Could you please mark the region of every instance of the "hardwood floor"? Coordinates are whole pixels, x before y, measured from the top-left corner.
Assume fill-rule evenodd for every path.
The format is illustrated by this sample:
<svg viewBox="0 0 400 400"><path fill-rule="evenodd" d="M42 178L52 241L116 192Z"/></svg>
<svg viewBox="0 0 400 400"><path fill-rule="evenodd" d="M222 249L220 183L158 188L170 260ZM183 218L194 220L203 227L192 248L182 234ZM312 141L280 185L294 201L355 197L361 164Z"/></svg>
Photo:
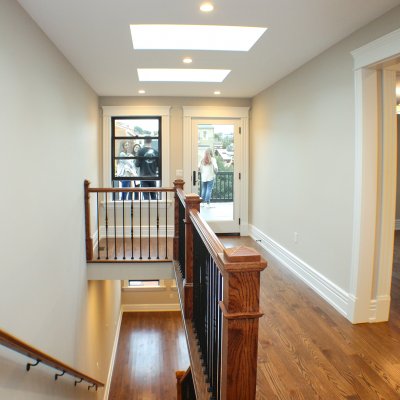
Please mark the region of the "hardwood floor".
<svg viewBox="0 0 400 400"><path fill-rule="evenodd" d="M261 307L265 315L260 321L260 327L258 357L257 400L284 400L295 399L312 400L316 399L329 400L343 399L350 400L391 400L400 399L400 236L396 235L390 321L385 323L352 325L343 317L292 273L276 261L250 238L220 237L226 248L243 244L256 248L269 262L268 268L262 273L261 284Z"/></svg>
<svg viewBox="0 0 400 400"><path fill-rule="evenodd" d="M175 372L179 370L186 370L189 365L189 359L185 335L183 329L180 312L148 312L134 313L129 312L123 314L118 347L109 396L109 400L176 400L176 383Z"/></svg>
<svg viewBox="0 0 400 400"><path fill-rule="evenodd" d="M400 399L400 233L395 240L391 312L390 321L386 323L352 325L294 275L270 256L250 238L220 237L226 247L244 244L257 248L269 262L268 268L262 273L261 298L261 307L265 315L260 321L258 360L257 400L312 400L316 399L329 400L343 399L348 400L391 400ZM109 400L176 400L175 370L186 370L189 362L180 313L124 313Z"/></svg>

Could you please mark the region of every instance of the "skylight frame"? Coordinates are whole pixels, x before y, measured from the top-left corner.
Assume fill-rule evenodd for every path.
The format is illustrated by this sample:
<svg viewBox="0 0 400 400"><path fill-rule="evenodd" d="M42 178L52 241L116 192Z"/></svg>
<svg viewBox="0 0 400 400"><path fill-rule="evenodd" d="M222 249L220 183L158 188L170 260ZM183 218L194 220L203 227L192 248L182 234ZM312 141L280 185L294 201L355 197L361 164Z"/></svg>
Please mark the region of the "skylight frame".
<svg viewBox="0 0 400 400"><path fill-rule="evenodd" d="M201 69L179 68L137 68L139 82L179 82L220 83L224 81L231 71L226 69Z"/></svg>
<svg viewBox="0 0 400 400"><path fill-rule="evenodd" d="M212 25L179 25L157 24L132 24L130 27L133 46L134 50L183 50L218 51L249 51L265 32L268 28L262 27L228 26Z"/></svg>

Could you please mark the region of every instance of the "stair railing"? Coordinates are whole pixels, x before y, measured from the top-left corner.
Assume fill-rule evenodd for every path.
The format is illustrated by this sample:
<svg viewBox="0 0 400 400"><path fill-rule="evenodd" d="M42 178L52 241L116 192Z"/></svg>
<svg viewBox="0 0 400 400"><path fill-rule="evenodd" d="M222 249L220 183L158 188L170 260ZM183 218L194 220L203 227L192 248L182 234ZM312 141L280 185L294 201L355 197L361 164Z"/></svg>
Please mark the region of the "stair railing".
<svg viewBox="0 0 400 400"><path fill-rule="evenodd" d="M169 216L169 193L174 193L176 188L91 188L89 181L85 180L84 185L85 213L86 245L86 255L87 261L92 263L97 262L101 263L114 262L157 262L172 261L173 256L172 239L173 233L168 230L174 226L173 216ZM92 234L91 224L95 221L96 229ZM91 203L95 209L94 216L91 215ZM171 218L171 227L168 224Z"/></svg>
<svg viewBox="0 0 400 400"><path fill-rule="evenodd" d="M8 333L0 329L0 344L8 348L32 359L35 360L35 363L28 362L25 369L28 371L39 364L43 364L53 368L57 371L54 376L55 381L56 380L65 374L70 375L76 379L74 384L76 385L84 381L89 384L88 389L95 388L96 392L99 387L104 387L104 383L101 382L79 371L56 359L37 349L22 341Z"/></svg>
<svg viewBox="0 0 400 400"><path fill-rule="evenodd" d="M201 197L194 194L183 194L183 190L178 190L176 199L184 209L184 246L184 273L181 272L182 266L175 257L175 270L191 364L191 371L197 400L255 400L256 391L258 331L259 319L263 314L259 310L260 273L267 265L258 252L251 248L243 247L225 248L218 238L200 214ZM183 231L179 230L178 239L180 244Z"/></svg>

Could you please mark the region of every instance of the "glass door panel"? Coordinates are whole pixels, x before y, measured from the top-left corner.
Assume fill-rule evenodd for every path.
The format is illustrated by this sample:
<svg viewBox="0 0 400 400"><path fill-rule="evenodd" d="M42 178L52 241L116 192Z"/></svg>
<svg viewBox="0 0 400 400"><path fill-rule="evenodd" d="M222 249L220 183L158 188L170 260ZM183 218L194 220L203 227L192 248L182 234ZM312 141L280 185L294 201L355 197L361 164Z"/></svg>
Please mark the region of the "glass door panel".
<svg viewBox="0 0 400 400"><path fill-rule="evenodd" d="M216 233L234 233L239 232L239 224L237 199L238 185L237 178L238 164L239 160L235 156L235 146L237 146L238 125L237 120L194 120L192 130L193 134L192 143L194 142L192 158L192 189L194 193L198 193L203 199L200 212Z"/></svg>

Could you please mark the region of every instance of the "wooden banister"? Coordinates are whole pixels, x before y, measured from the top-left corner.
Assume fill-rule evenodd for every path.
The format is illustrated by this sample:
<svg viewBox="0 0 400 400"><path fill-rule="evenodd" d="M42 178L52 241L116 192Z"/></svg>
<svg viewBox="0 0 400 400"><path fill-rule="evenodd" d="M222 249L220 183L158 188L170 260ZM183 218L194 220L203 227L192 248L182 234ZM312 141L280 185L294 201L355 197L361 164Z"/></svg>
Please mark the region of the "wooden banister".
<svg viewBox="0 0 400 400"><path fill-rule="evenodd" d="M193 305L193 268L198 268L193 253L193 236L194 229L212 258L222 277L222 284L223 300L218 303L223 317L221 347L222 361L218 393L221 400L254 400L256 393L257 361L258 332L259 318L263 315L259 308L260 278L260 272L266 268L267 264L257 251L251 248L243 246L232 248L225 248L218 238L200 214L199 210L200 198L196 195L186 195L185 198L179 193L180 201L185 201L186 255L185 259L186 269L186 280L178 283L178 288L182 293L180 297L183 304L183 313L191 362L193 379L198 399L206 399L204 375L196 339L191 324L194 312Z"/></svg>
<svg viewBox="0 0 400 400"><path fill-rule="evenodd" d="M86 241L85 239L86 247L86 257L87 261L89 261L93 259L93 240L91 236L90 212L90 199L89 194L90 188L89 190L90 183L87 179L84 182L84 191L85 213L85 227Z"/></svg>
<svg viewBox="0 0 400 400"><path fill-rule="evenodd" d="M178 192L179 191L181 195L182 195L185 182L181 179L177 179L173 182L175 190L174 201L174 229L173 252L173 259L176 260L178 259L179 245L179 234L180 236L179 227L179 204L181 200L180 200Z"/></svg>
<svg viewBox="0 0 400 400"><path fill-rule="evenodd" d="M80 381L85 381L93 387L104 387L105 384L79 371L56 359L20 340L6 332L0 329L0 344L8 348L46 365L51 367L57 370L57 372L62 372L70 375L76 378ZM27 369L28 371L33 364L27 363Z"/></svg>

